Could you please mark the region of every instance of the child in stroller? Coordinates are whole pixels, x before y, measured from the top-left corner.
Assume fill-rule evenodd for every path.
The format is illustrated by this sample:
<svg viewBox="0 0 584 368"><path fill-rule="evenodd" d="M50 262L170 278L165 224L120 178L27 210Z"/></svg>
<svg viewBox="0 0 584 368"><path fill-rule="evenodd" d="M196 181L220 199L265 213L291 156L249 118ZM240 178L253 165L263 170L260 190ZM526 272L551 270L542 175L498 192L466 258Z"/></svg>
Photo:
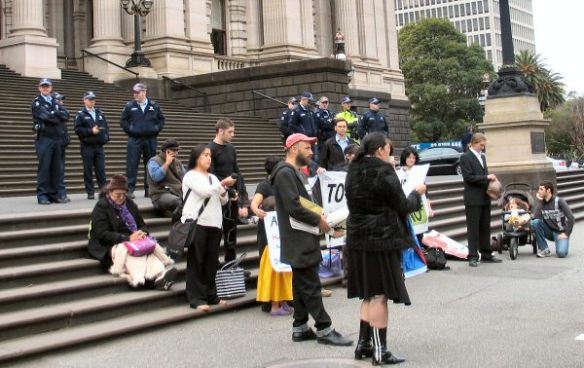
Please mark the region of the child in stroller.
<svg viewBox="0 0 584 368"><path fill-rule="evenodd" d="M531 195L531 188L528 184L518 183L513 183L505 186L504 192L500 200L499 205L505 210L502 214L502 232L496 237L496 250L500 253L504 250L509 249L510 259L515 260L518 254L518 246L522 246L526 244L531 244L535 253L537 249L535 245L535 237L532 233L530 226L531 215L529 211L533 203L533 198ZM525 190L518 189L525 187Z"/></svg>

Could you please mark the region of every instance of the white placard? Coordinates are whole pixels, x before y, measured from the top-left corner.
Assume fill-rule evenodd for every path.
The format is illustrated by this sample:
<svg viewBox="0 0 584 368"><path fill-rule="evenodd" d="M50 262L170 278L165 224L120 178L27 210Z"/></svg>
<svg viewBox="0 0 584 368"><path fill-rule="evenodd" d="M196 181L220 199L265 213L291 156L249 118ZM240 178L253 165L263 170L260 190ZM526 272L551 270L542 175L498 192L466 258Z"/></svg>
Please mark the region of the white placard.
<svg viewBox="0 0 584 368"><path fill-rule="evenodd" d="M347 173L345 172L328 171L318 175L321 188L321 192L324 214L328 222L329 216L334 223L329 222L329 225L336 227L344 228L345 234L340 237L334 238L329 234L325 234L325 239L328 247L338 247L346 244L346 218L348 214L345 192L345 181Z"/></svg>
<svg viewBox="0 0 584 368"><path fill-rule="evenodd" d="M292 270L290 266L280 261L281 244L280 243L280 235L277 218L276 211L268 211L264 219L264 225L268 242L269 251L270 255L270 259L272 267L276 272L291 272Z"/></svg>
<svg viewBox="0 0 584 368"><path fill-rule="evenodd" d="M405 195L408 196L418 184L424 184L429 167L429 163L424 165L415 165L410 170L406 171L402 169L396 171ZM429 203L425 194L421 196L421 209L410 214L410 219L411 219L415 234L421 234L427 232L429 229Z"/></svg>

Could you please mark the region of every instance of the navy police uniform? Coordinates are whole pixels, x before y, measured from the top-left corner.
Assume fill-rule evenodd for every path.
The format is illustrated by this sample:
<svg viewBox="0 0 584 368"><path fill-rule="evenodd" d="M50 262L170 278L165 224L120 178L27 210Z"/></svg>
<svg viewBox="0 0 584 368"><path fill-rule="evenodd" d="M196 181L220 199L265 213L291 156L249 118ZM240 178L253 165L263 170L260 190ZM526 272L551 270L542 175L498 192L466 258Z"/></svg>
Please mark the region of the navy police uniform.
<svg viewBox="0 0 584 368"><path fill-rule="evenodd" d="M314 112L307 107L303 107L302 104L298 104L298 106L291 113L290 118L289 127L292 133L301 133L309 137L313 137L318 138L319 134L318 123ZM312 149L313 153L313 159L318 163L319 155L318 146L313 145Z"/></svg>
<svg viewBox="0 0 584 368"><path fill-rule="evenodd" d="M136 187L138 167L140 156L142 156L145 176L147 172L147 162L157 153L157 137L164 127L165 118L159 105L148 97L144 112L138 102L134 100L127 103L122 112L121 117L121 127L128 136L127 151L127 173L129 191L133 193ZM148 192L148 186L146 176L144 182L146 195Z"/></svg>
<svg viewBox="0 0 584 368"><path fill-rule="evenodd" d="M379 111L376 112L372 110L368 110L362 117L358 127L358 133L360 138L363 139L366 134L376 132L381 132L388 136L389 136L389 127L384 115Z"/></svg>
<svg viewBox="0 0 584 368"><path fill-rule="evenodd" d="M286 108L282 113L279 125L281 136L282 142L284 145L286 140L289 135L293 134L289 127L289 123L291 114L293 110L288 108Z"/></svg>
<svg viewBox="0 0 584 368"><path fill-rule="evenodd" d="M46 98L39 94L33 101L32 105L33 129L37 134L35 146L38 159L37 178L37 200L43 204L59 201L58 190L60 182L62 167L62 123L58 112L59 107L55 99L49 96Z"/></svg>
<svg viewBox="0 0 584 368"><path fill-rule="evenodd" d="M323 143L336 135L335 126L334 121L335 113L327 109L317 108L314 113L318 124L319 130L319 142Z"/></svg>
<svg viewBox="0 0 584 368"><path fill-rule="evenodd" d="M61 149L61 166L59 176L59 183L57 189L57 196L67 202L71 201L67 196L65 181L65 171L66 149L70 143L70 137L67 124L70 118L70 113L62 103L65 98L66 97L55 91L53 98L57 101L55 113L60 118L60 125L58 128L60 137Z"/></svg>
<svg viewBox="0 0 584 368"><path fill-rule="evenodd" d="M94 108L95 120L88 109L84 108L78 112L75 119L75 132L78 136L80 141L80 150L83 163L83 174L85 190L89 197L93 197L95 193L95 188L93 182L93 172L95 169L95 175L98 188L103 188L106 184L105 161L105 156L103 146L110 140L109 129L106 118L102 111L98 108ZM92 130L96 125L99 129L99 134L94 134Z"/></svg>

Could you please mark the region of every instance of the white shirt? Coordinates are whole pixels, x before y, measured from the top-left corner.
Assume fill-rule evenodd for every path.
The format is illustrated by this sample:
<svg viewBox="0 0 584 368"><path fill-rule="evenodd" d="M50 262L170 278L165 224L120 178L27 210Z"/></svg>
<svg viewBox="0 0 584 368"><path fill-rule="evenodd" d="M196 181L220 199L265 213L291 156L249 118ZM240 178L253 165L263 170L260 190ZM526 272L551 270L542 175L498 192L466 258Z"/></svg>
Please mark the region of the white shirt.
<svg viewBox="0 0 584 368"><path fill-rule="evenodd" d="M472 148L469 148L472 153L476 156L480 163L483 168L484 168L484 165L482 157L482 153L480 153L476 151L471 147Z"/></svg>
<svg viewBox="0 0 584 368"><path fill-rule="evenodd" d="M184 196L190 188L191 192L183 208L183 214L180 221L183 223L188 219L196 220L200 209L206 198L210 198L197 223L199 225L221 229L223 220L222 205L227 204L228 197L225 189L220 183L217 177L212 174L206 174L193 170L189 170L183 178L182 185L182 192ZM209 181L209 176L211 179L211 184Z"/></svg>

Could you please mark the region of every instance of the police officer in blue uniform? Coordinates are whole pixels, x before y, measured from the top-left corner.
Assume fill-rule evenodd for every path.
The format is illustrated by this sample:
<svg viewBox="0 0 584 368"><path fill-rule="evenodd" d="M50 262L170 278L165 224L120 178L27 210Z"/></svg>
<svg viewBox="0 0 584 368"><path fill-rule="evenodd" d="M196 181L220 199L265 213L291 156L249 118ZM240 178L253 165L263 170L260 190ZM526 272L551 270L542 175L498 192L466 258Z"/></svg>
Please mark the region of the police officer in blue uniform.
<svg viewBox="0 0 584 368"><path fill-rule="evenodd" d="M106 184L105 161L105 156L103 146L110 140L109 129L106 118L102 111L95 107L96 101L96 95L91 90L83 94L84 108L77 113L75 120L75 132L78 136L80 140L80 150L83 163L83 176L85 189L89 200L95 199L95 189L93 181L93 171L95 171L95 175L98 188L103 188Z"/></svg>
<svg viewBox="0 0 584 368"><path fill-rule="evenodd" d="M70 202L67 193L65 182L65 174L66 150L70 142L70 137L67 124L71 115L64 104L65 96L58 92L54 92L52 96L57 103L55 114L59 117L61 123L59 128L59 132L61 140L61 167L58 187L57 188L57 197L63 199L67 202Z"/></svg>
<svg viewBox="0 0 584 368"><path fill-rule="evenodd" d="M380 111L380 100L374 97L368 100L369 106L369 110L362 117L359 123L358 130L359 137L363 139L367 134L375 132L380 132L389 137L389 127L384 115Z"/></svg>
<svg viewBox="0 0 584 368"><path fill-rule="evenodd" d="M37 133L35 144L36 151L38 159L37 178L37 199L39 204L47 205L53 202L60 203L67 203L66 199L58 196L59 181L61 177L62 166L61 145L61 130L62 124L59 114L59 106L56 100L52 96L52 81L48 79L42 79L39 84L39 93L32 103L33 130Z"/></svg>
<svg viewBox="0 0 584 368"><path fill-rule="evenodd" d="M314 112L311 110L310 105L314 100L313 95L309 92L305 92L301 94L300 102L294 111L293 110L290 116L289 127L292 133L301 133L309 137L319 138L319 132L318 123ZM312 149L314 155L313 160L318 163L319 155L317 144L315 144Z"/></svg>
<svg viewBox="0 0 584 368"><path fill-rule="evenodd" d="M325 96L321 96L319 100L319 106L314 112L318 123L319 131L319 141L321 144L321 146L329 139L336 135L334 121L335 113L329 110L329 99Z"/></svg>
<svg viewBox="0 0 584 368"><path fill-rule="evenodd" d="M138 167L140 158L142 155L145 176L144 178L145 196L148 197L148 185L146 176L148 160L157 153L157 138L164 126L165 118L159 104L146 96L146 86L142 83L137 83L133 87L134 100L127 103L122 112L120 125L124 131L128 136L127 151L127 173L129 191L128 196L134 199L134 191L136 187Z"/></svg>
<svg viewBox="0 0 584 368"><path fill-rule="evenodd" d="M290 131L289 124L290 116L292 112L298 104L297 98L293 97L289 97L287 104L287 108L282 112L279 124L280 134L283 143L284 145L288 136L292 134L291 129Z"/></svg>

